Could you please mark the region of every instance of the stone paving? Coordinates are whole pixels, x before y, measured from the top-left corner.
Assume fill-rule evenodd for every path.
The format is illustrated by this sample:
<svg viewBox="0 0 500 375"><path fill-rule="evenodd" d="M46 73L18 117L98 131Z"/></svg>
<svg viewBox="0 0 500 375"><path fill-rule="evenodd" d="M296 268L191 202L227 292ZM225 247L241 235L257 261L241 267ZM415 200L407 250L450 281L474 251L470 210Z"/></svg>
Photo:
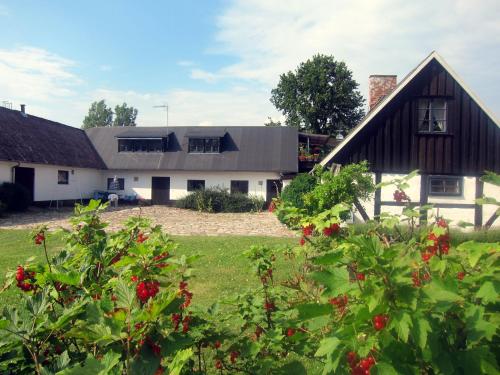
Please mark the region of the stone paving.
<svg viewBox="0 0 500 375"><path fill-rule="evenodd" d="M166 232L173 235L255 235L279 237L294 237L296 234L288 229L276 219L275 215L268 212L254 213L224 213L212 214L161 206L149 206L143 207L124 206L116 208L109 208L102 216L103 220L110 223L109 229L116 231L128 217L141 215L152 219L153 224L161 225ZM70 228L68 219L72 213L72 208L62 208L58 210L50 209L30 208L29 212L12 214L0 218L0 229L29 229L44 224L53 229L60 227Z"/></svg>

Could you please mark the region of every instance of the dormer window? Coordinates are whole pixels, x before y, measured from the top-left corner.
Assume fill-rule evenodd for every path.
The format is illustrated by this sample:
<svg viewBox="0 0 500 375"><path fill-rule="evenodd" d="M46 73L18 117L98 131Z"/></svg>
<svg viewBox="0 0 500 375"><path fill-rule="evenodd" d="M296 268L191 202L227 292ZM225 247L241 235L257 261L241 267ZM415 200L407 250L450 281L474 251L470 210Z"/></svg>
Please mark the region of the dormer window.
<svg viewBox="0 0 500 375"><path fill-rule="evenodd" d="M189 153L220 153L220 138L189 138Z"/></svg>
<svg viewBox="0 0 500 375"><path fill-rule="evenodd" d="M162 138L154 139L142 139L140 138L132 139L118 139L118 151L121 152L164 152L166 148L166 143Z"/></svg>
<svg viewBox="0 0 500 375"><path fill-rule="evenodd" d="M446 120L447 114L447 103L445 99L439 98L435 98L431 99L418 99L418 131L421 133L445 133L447 130L447 124Z"/></svg>

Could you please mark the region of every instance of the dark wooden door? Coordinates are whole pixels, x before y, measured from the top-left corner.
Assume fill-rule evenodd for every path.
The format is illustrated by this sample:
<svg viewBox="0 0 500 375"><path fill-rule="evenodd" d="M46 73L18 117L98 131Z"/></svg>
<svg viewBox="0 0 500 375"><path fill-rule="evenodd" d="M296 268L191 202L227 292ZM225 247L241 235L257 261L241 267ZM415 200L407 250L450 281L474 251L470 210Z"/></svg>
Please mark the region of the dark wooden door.
<svg viewBox="0 0 500 375"><path fill-rule="evenodd" d="M170 177L152 177L152 204L168 204L170 201Z"/></svg>
<svg viewBox="0 0 500 375"><path fill-rule="evenodd" d="M278 180L266 180L266 203L269 204L272 200L274 198L278 196L278 193L281 193L282 187L282 181Z"/></svg>
<svg viewBox="0 0 500 375"><path fill-rule="evenodd" d="M34 168L16 167L14 172L15 176L15 183L20 185L27 189L30 195L29 195L32 202L34 199L34 176L35 172Z"/></svg>

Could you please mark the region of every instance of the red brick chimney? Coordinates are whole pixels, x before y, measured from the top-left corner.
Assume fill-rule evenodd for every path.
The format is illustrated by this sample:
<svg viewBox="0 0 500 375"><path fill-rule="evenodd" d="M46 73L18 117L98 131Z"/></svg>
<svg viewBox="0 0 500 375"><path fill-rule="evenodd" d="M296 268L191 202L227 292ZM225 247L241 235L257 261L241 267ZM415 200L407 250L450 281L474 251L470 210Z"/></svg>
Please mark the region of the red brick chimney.
<svg viewBox="0 0 500 375"><path fill-rule="evenodd" d="M397 75L369 75L369 95L368 99L369 105L369 110L372 110L378 103L382 99L389 94L396 88L397 84Z"/></svg>

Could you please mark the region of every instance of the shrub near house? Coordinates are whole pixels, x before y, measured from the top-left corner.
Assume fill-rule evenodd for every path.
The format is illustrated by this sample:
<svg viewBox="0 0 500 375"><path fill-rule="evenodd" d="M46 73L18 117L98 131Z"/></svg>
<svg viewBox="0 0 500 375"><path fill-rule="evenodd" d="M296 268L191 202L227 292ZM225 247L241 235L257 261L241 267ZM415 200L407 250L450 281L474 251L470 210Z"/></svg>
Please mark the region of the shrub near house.
<svg viewBox="0 0 500 375"><path fill-rule="evenodd" d="M126 229L115 234L106 234L98 217L99 205L94 201L89 208L78 208L73 231L67 233L67 248L43 265L24 265L17 273L8 275L9 280L25 291L27 319L20 319L13 308L5 308L0 326L5 332L4 344L0 348L0 368L7 373L111 373L122 374L135 373L152 374L167 373L270 374L304 373L307 368L323 368L323 374L489 374L498 373L498 290L500 285L498 257L499 244L467 242L455 247L450 244L448 223L441 217L418 237L402 230L401 222L406 223L419 212L417 208L408 208L402 217L386 216L367 233L355 234L348 228L340 228L341 216L350 207L341 203L314 215L302 214L296 218L303 236L297 247L281 250L256 245L246 253L261 286L225 301L227 308L222 312L213 307L207 314L194 313L187 280L190 259L172 257L176 246L156 228L148 228L143 220L129 221ZM274 263L279 256L289 260L285 281ZM42 230L34 239L44 249L47 240ZM220 325L232 328L230 333L219 334ZM387 234L386 227L393 228L392 235Z"/></svg>

